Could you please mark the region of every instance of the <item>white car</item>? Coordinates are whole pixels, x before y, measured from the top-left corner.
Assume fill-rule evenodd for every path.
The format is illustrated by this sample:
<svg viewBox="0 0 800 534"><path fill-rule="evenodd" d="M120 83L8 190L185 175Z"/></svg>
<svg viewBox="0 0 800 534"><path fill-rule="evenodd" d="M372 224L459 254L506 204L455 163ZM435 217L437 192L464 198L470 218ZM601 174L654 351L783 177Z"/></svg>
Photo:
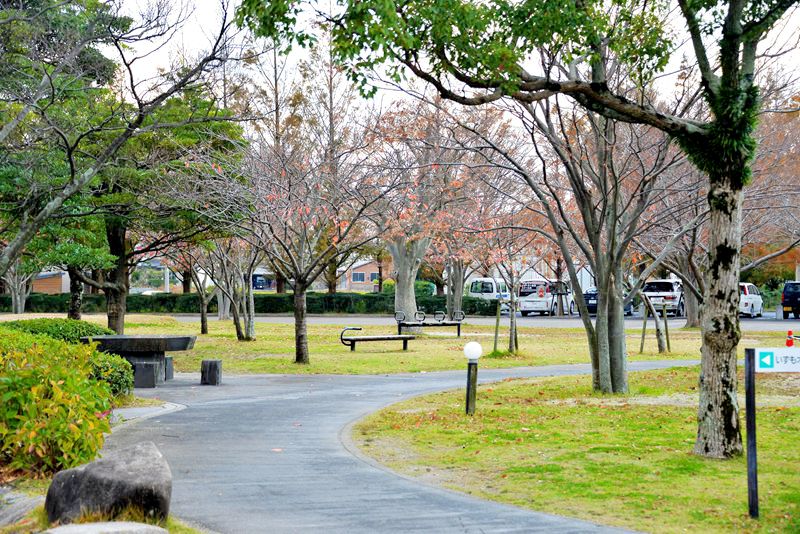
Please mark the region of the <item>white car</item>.
<svg viewBox="0 0 800 534"><path fill-rule="evenodd" d="M758 289L754 284L748 283L740 283L739 286L740 293L739 312L750 317L760 317L763 313L763 300Z"/></svg>
<svg viewBox="0 0 800 534"><path fill-rule="evenodd" d="M510 295L506 283L502 280L491 278L477 278L472 280L467 288L467 296L487 300L494 300L509 301ZM506 313L510 310L507 303L501 303L501 313Z"/></svg>
<svg viewBox="0 0 800 534"><path fill-rule="evenodd" d="M558 297L563 298L562 302L564 307L564 311L570 315L575 314L575 306L572 294L566 283L553 281L541 280L534 280L520 282L518 306L522 316L527 316L532 313L556 315L558 308Z"/></svg>
<svg viewBox="0 0 800 534"><path fill-rule="evenodd" d="M682 285L679 280L671 279L661 279L659 280L652 280L645 283L641 291L650 301L653 305L657 313L661 314L661 310L666 307L667 313L671 313L678 317L684 316L685 310L685 306Z"/></svg>

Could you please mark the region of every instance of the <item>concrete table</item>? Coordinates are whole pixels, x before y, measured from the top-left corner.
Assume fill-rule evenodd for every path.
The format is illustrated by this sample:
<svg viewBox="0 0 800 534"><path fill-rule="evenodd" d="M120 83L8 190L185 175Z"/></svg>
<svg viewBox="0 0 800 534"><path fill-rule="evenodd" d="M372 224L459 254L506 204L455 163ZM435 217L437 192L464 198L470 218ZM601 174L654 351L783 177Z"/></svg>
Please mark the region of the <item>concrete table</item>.
<svg viewBox="0 0 800 534"><path fill-rule="evenodd" d="M100 336L82 337L80 341L87 343L93 341L98 343L98 350L111 353L117 354L125 358L134 368L135 387L153 387L157 384L164 383L166 369L165 352L172 351L181 351L193 348L197 336L155 335L98 335ZM152 386L142 375L137 379L137 367L141 373L155 365L155 381L151 380Z"/></svg>

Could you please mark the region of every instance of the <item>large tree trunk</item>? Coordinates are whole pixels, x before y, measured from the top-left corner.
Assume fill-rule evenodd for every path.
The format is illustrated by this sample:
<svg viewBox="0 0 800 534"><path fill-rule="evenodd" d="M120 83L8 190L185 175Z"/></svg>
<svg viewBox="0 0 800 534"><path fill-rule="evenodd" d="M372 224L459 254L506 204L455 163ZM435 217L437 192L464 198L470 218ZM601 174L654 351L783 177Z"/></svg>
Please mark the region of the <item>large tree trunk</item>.
<svg viewBox="0 0 800 534"><path fill-rule="evenodd" d="M91 279L101 284L105 281L105 277L103 271L100 269L91 269ZM97 287L90 285L88 289L89 294L99 294L101 290Z"/></svg>
<svg viewBox="0 0 800 534"><path fill-rule="evenodd" d="M447 295L446 300L448 319L453 320L456 312L462 311L466 267L463 260L455 258L451 258L448 262L446 267L447 271Z"/></svg>
<svg viewBox="0 0 800 534"><path fill-rule="evenodd" d="M445 295L445 285L444 281L438 279L433 281L436 289L436 296L440 297Z"/></svg>
<svg viewBox="0 0 800 534"><path fill-rule="evenodd" d="M230 308L232 316L232 320L234 325L237 338L238 341L244 341L246 337L245 333L242 327L241 317L241 313L242 309L240 296L239 298L238 296L231 299Z"/></svg>
<svg viewBox="0 0 800 534"><path fill-rule="evenodd" d="M11 294L12 310L12 314L20 314L24 313L25 309L25 294L26 292L24 286L20 287L19 285L15 284L9 284L10 294Z"/></svg>
<svg viewBox="0 0 800 534"><path fill-rule="evenodd" d="M697 328L701 326L701 319L700 317L701 313L700 303L695 295L692 291L684 291L684 297L686 320L685 328Z"/></svg>
<svg viewBox="0 0 800 534"><path fill-rule="evenodd" d="M182 272L182 293L186 294L190 293L192 288L192 269L187 269Z"/></svg>
<svg viewBox="0 0 800 534"><path fill-rule="evenodd" d="M255 324L255 314L254 295L252 287L252 284L245 284L244 287L243 303L244 313L244 340L249 341L256 341ZM248 272L248 279L252 279L252 274Z"/></svg>
<svg viewBox="0 0 800 534"><path fill-rule="evenodd" d="M598 297L595 328L595 335L596 343L595 352L597 359L597 383L595 390L605 393L613 393L613 383L611 373L611 364L609 330L609 305L608 290L604 296L603 291L598 285Z"/></svg>
<svg viewBox="0 0 800 534"><path fill-rule="evenodd" d="M124 325L126 310L126 303L129 286L129 277L127 231L127 227L116 219L106 218L106 230L109 252L116 257L114 265L106 274L106 285L103 289L106 296L107 310L107 321L108 327L120 335L124 334Z"/></svg>
<svg viewBox="0 0 800 534"><path fill-rule="evenodd" d="M702 358L699 388L698 432L694 451L699 455L716 458L727 458L742 453L742 445L737 396L737 346L741 336L738 317L741 232L742 178L712 176L708 197L710 209L709 236L709 268L707 272L702 319ZM746 167L745 162L740 162L739 173Z"/></svg>
<svg viewBox="0 0 800 534"><path fill-rule="evenodd" d="M11 264L6 272L3 276L11 296L12 304L12 313L17 314L21 314L25 312L26 301L32 290L32 280L35 276L35 273L24 274L22 267L22 261L18 258Z"/></svg>
<svg viewBox="0 0 800 534"><path fill-rule="evenodd" d="M107 326L118 334L124 334L124 327L126 308L127 292L116 289L108 288L104 290L106 298L107 310Z"/></svg>
<svg viewBox="0 0 800 534"><path fill-rule="evenodd" d="M616 266L614 279L610 285L613 290L609 293L608 306L608 331L609 353L612 388L614 393L628 393L627 368L627 349L625 331L623 290L621 269Z"/></svg>
<svg viewBox="0 0 800 534"><path fill-rule="evenodd" d="M337 284L338 280L337 271L337 261L330 261L326 266L324 272L324 278L326 283L327 289L328 294L336 294L337 290Z"/></svg>
<svg viewBox="0 0 800 534"><path fill-rule="evenodd" d="M218 287L215 292L217 298L218 308L218 320L222 321L231 319L231 302L227 295Z"/></svg>
<svg viewBox="0 0 800 534"><path fill-rule="evenodd" d="M403 311L409 320L413 318L417 311L414 285L422 260L430 242L429 238L407 241L404 237L389 244L388 248L392 257L396 273L395 300L395 311Z"/></svg>
<svg viewBox="0 0 800 534"><path fill-rule="evenodd" d="M700 328L700 302L694 292L686 287L683 294L686 320L685 328ZM697 287L702 287L696 280L690 265L691 260L687 257L688 253L682 252L677 262L681 274L685 279L693 284Z"/></svg>
<svg viewBox="0 0 800 534"><path fill-rule="evenodd" d="M193 270L189 272L191 281L197 292L200 305L200 310L201 334L208 334L208 306L213 296L209 294L205 286L206 278L200 278L199 274Z"/></svg>
<svg viewBox="0 0 800 534"><path fill-rule="evenodd" d="M275 272L276 293L281 294L286 293L286 285L287 279L279 272Z"/></svg>
<svg viewBox="0 0 800 534"><path fill-rule="evenodd" d="M310 364L307 333L307 324L306 319L307 315L306 302L306 288L296 283L294 291L294 307L295 329L295 363L302 364Z"/></svg>
<svg viewBox="0 0 800 534"><path fill-rule="evenodd" d="M208 306L210 299L201 298L200 314L201 330L200 334L208 334Z"/></svg>
<svg viewBox="0 0 800 534"><path fill-rule="evenodd" d="M376 261L378 272L378 277L377 281L378 287L378 293L382 293L384 276L383 275L383 259L376 259Z"/></svg>
<svg viewBox="0 0 800 534"><path fill-rule="evenodd" d="M70 297L67 316L69 319L80 320L81 316L84 285L79 278L79 268L71 265L66 267L70 282Z"/></svg>

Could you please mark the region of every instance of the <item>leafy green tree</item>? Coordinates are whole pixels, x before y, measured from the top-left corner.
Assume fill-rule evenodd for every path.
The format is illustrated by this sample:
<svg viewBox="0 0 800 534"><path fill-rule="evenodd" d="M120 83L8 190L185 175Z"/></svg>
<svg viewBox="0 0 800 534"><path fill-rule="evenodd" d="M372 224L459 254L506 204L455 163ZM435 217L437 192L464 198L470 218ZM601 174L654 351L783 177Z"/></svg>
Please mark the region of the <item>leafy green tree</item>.
<svg viewBox="0 0 800 534"><path fill-rule="evenodd" d="M177 67L170 74L141 81L133 66L143 64L135 49L142 43L164 45L175 32L177 22L170 17L174 15L163 2L155 2L136 20L118 16L114 3L71 0L65 2L34 0L12 4L0 4L0 32L3 36L0 59L0 114L9 118L0 132L0 173L12 169L16 176L35 177L38 165L35 153L45 153L59 160L64 172L41 188L36 180L28 180L30 198L17 204L19 217L4 226L9 236L0 247L0 276L6 271L41 227L58 214L65 201L85 188L118 157L117 153L132 138L151 131L176 126L151 120L151 115L170 99L193 87L226 59L231 25L225 10L208 52L191 64ZM84 97L87 105L80 121L74 120L75 101ZM127 101L104 105L120 92L124 92ZM198 111L187 119L194 122L209 119ZM119 56L116 62L99 53L101 49ZM107 89L112 81L125 85L112 92Z"/></svg>
<svg viewBox="0 0 800 534"><path fill-rule="evenodd" d="M36 258L40 265L48 267L57 267L67 271L70 281L70 298L67 315L70 319L80 320L83 297L83 284L81 280L81 274L87 271L95 271L110 268L117 259L107 251L106 241L103 237L103 219L95 215L86 215L86 207L74 205L82 197L73 197L66 207L64 216L50 221L37 235L27 248Z"/></svg>
<svg viewBox="0 0 800 534"><path fill-rule="evenodd" d="M231 122L215 119L198 125L189 119L198 112L203 116L226 116L201 92L193 92L168 101L148 119L145 127L151 123L176 124L171 128L158 128L140 134L120 149L115 159L115 165L107 167L97 178L97 182L85 196L86 202L101 215L107 253L114 258L113 264L100 271L97 278L81 272L74 273L80 281L103 291L106 297L108 327L123 334L127 299L130 287L130 274L135 265L143 260L161 255L176 243L183 242L206 231L210 225L198 213L178 207L165 191L165 183L171 180L170 170L179 165L178 160L192 150L209 153L223 149L225 144L241 134L240 128Z"/></svg>
<svg viewBox="0 0 800 534"><path fill-rule="evenodd" d="M710 239L704 314L698 429L694 451L702 456L724 458L742 454L742 443L737 398L736 349L741 336L738 317L742 190L751 178L751 162L756 149L754 130L760 109L756 70L757 48L777 22L797 0L677 0L684 30L689 36L699 72L692 89L702 96L709 112L706 120L683 119L676 110L659 107L648 99L644 90L623 95L609 88L609 57L613 55L631 72L631 78L640 88L667 64L673 45L668 28L670 5L665 2L603 1L510 3L498 0L477 3L466 0L387 2L370 0L338 2L341 8L332 17L336 55L364 84L371 68L384 66L399 81L408 70L434 86L442 96L465 105L477 105L509 99L529 104L558 93L571 97L576 103L607 118L653 126L674 137L694 165L707 175ZM263 35L309 41L312 30L298 30L295 25L306 2L245 0L239 9L239 19ZM602 390L613 391L611 384L603 384Z"/></svg>

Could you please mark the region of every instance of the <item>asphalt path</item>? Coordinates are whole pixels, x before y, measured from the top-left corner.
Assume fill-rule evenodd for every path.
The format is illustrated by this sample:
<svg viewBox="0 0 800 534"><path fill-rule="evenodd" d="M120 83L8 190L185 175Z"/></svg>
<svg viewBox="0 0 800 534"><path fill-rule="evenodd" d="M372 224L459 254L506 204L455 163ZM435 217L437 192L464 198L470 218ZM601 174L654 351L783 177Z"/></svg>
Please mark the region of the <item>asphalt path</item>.
<svg viewBox="0 0 800 534"><path fill-rule="evenodd" d="M182 410L132 422L117 429L106 441L106 451L147 440L155 442L170 464L173 476L172 513L204 529L221 533L325 532L330 533L437 532L617 532L603 526L477 499L400 476L360 455L349 441L350 425L367 414L402 399L434 391L463 387L466 372L444 372L377 376L323 375L270 375L224 376L221 386L199 386L198 374L176 374L176 379L153 390L137 390L137 395L155 397L187 407ZM564 365L479 371L481 382L520 377L589 374L589 365ZM671 361L629 362L630 370L645 370L697 363Z"/></svg>
<svg viewBox="0 0 800 534"><path fill-rule="evenodd" d="M392 316L386 315L327 314L323 315L308 315L309 324L348 325L352 326L379 325L396 328L396 323ZM764 317L756 318L742 317L740 321L741 329L745 331L784 331L791 330L800 331L800 320L775 320L775 312L765 312ZM547 328L583 328L582 320L578 316L566 317L533 316L525 317L517 315L517 321L520 326ZM257 315L256 321L261 323L294 324L294 315L275 314ZM495 325L495 317L469 316L465 320L465 324L488 325ZM632 316L625 319L626 329L641 329L642 323L642 316ZM682 328L685 324L685 318L668 317L670 329ZM184 315L175 315L176 319L182 322L199 322L199 315L188 314ZM506 325L509 319L507 314L501 317L501 324ZM209 320L213 321L217 320L216 315L210 315Z"/></svg>

